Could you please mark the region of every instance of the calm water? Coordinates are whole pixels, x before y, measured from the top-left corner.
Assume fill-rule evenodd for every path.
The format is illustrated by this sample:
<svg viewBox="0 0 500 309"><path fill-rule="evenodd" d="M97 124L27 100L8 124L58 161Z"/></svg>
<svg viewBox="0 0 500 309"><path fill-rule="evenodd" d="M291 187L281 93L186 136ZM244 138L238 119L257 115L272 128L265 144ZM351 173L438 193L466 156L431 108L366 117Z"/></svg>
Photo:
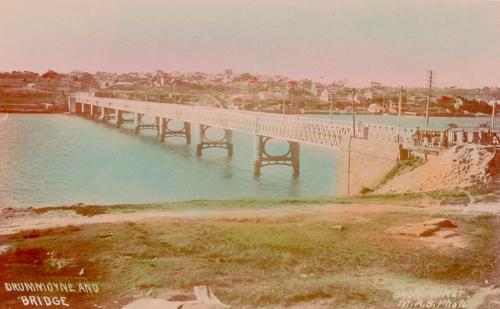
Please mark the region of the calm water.
<svg viewBox="0 0 500 309"><path fill-rule="evenodd" d="M0 207L39 206L79 203L94 204L132 203L198 199L221 199L255 197L301 197L335 194L338 157L334 152L327 149L302 145L301 150L301 176L295 180L291 176L291 168L282 166L264 167L260 178L253 177L253 136L238 133L234 134L234 157L228 160L225 149L206 149L201 157L196 156L195 144L185 146L184 139L169 138L164 145L158 142L154 131L146 130L137 135L129 128L117 129L73 115L44 115L0 114ZM462 118L448 119L440 118L431 121L445 125L451 122L473 124L488 122L486 118ZM395 117L360 116L358 120L395 124ZM278 153L286 147L280 143L271 145L271 153ZM415 126L414 122L423 120L405 118L404 125ZM349 116L334 116L340 120Z"/></svg>
<svg viewBox="0 0 500 309"><path fill-rule="evenodd" d="M477 126L481 124L491 124L491 118L487 117L430 117L429 126L433 128L445 128L449 123L454 123L460 126ZM369 123L377 123L387 125L397 126L397 116L390 115L386 116L376 115L356 115L354 120ZM402 116L401 121L401 126L409 128L417 128L415 127L425 128L426 126L425 118L420 116ZM352 121L352 115L333 115L333 120L339 120ZM310 115L310 117L325 119L330 119L330 115ZM495 117L495 126L500 128L500 117Z"/></svg>

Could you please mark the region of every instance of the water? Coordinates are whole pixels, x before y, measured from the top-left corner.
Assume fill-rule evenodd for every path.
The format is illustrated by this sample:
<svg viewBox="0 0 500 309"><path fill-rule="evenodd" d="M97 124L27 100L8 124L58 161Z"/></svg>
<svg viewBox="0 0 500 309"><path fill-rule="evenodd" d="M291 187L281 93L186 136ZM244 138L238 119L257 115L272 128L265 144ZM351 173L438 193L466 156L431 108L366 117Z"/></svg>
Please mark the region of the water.
<svg viewBox="0 0 500 309"><path fill-rule="evenodd" d="M279 166L264 167L260 178L253 177L253 136L235 132L233 136L234 156L229 160L224 149L205 149L201 157L197 157L195 145L186 145L183 138L169 138L165 144L160 144L154 131L146 130L137 135L129 128L118 129L73 115L0 114L0 207L7 207L61 205L77 203L96 204L135 203L199 199L222 199L255 197L292 198L336 194L339 157L333 150L305 145L301 145L301 175L294 180L291 167ZM452 119L438 118L445 125L451 122L473 124L485 122L485 118L460 118ZM377 120L384 123L393 124L394 117L358 116L360 121ZM270 153L281 153L285 148L282 143L271 144ZM414 125L409 118L404 125ZM334 116L341 119L349 116Z"/></svg>
<svg viewBox="0 0 500 309"><path fill-rule="evenodd" d="M445 128L448 124L453 123L457 124L459 126L477 126L481 124L485 124L489 125L491 122L491 117L430 117L429 122L429 127L434 128ZM397 116L393 115L355 115L355 120L368 123L375 123L394 126L397 126ZM401 118L401 127L412 128L420 127L425 129L426 125L425 117L419 116L409 116L403 115ZM333 115L332 118L328 115L322 114L320 115L307 115L311 117L323 119L328 119L348 121L352 121L352 115ZM495 117L495 126L500 128L500 117Z"/></svg>
<svg viewBox="0 0 500 309"><path fill-rule="evenodd" d="M153 130L143 130L139 136L130 129L118 129L73 115L37 115L11 114L5 119L5 114L0 114L0 207L38 206L80 203L93 204L136 203L176 200L244 198L249 197L297 197L332 194L336 187L334 174L336 170L337 158L335 153L326 149L302 146L302 165L300 177L293 180L291 167L278 166L264 167L260 179L253 177L253 136L237 133L233 134L234 156L229 160L225 149L204 149L202 157L196 157L196 145L186 145L183 138L169 138L165 144L160 144ZM279 152L283 145L273 145L272 153Z"/></svg>

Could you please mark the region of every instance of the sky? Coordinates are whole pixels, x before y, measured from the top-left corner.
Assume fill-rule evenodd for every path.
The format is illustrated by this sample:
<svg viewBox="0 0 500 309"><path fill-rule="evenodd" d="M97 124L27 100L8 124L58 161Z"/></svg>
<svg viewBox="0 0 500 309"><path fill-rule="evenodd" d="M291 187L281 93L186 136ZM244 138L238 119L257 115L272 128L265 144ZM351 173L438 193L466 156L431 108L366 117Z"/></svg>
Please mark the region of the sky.
<svg viewBox="0 0 500 309"><path fill-rule="evenodd" d="M238 73L247 72L258 74L284 74L296 79L309 78L319 81L345 80L349 86L363 86L374 80L389 85L417 86L425 84L427 70L436 71L436 85L469 87L500 86L500 0L288 0L75 0L0 0L0 71L25 70L44 72L50 69L65 73L75 69L91 72L101 71L120 72L146 72L156 70L190 72L221 72L226 68Z"/></svg>

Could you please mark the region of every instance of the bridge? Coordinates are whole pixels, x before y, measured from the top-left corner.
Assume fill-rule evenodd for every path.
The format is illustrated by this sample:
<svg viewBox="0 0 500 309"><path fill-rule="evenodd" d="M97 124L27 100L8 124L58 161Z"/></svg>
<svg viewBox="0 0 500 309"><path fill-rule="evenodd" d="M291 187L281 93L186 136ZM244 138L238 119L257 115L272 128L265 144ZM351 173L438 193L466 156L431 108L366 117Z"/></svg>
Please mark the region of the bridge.
<svg viewBox="0 0 500 309"><path fill-rule="evenodd" d="M326 147L338 150L348 150L351 138L398 143L411 142L413 130L404 129L398 130L396 127L372 124L360 124L353 126L352 122L344 121L334 121L309 118L301 116L275 114L214 108L218 104L213 97L207 97L201 107L196 104L187 105L98 97L83 93L75 94L73 99L68 102L70 111L79 113L108 122L114 119L114 124L118 127L125 123L134 123L135 130L151 129L156 130L159 138L163 142L167 138L172 136L185 137L187 143L191 143L193 125L198 128L197 141L197 154L201 155L204 149L215 147L227 149L230 156L233 154L232 131L236 131L255 135L254 160L255 175L260 175L261 168L270 165L288 165L292 167L294 176L299 174L300 158L300 144L308 144ZM273 138L288 141L289 149L284 155L270 155L266 150L266 143ZM224 130L224 137L218 140L212 140L206 135L209 127L216 127ZM169 127L169 122L173 120L184 122L183 128L179 130L174 130ZM152 116L154 121L149 123L145 122L144 116ZM133 114L132 118L125 118L123 114ZM394 158L399 154L395 153Z"/></svg>

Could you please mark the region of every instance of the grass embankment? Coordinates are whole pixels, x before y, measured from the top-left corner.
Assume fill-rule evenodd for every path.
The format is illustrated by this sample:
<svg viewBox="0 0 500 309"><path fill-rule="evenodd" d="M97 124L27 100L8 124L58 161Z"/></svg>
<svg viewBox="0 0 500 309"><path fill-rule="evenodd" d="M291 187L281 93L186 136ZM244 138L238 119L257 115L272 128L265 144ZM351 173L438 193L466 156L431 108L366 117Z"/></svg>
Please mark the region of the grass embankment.
<svg viewBox="0 0 500 309"><path fill-rule="evenodd" d="M220 300L237 308L288 307L294 304L314 304L325 303L327 308L394 308L398 302L392 298L391 281L398 280L445 283L449 285L476 284L486 281L495 282L496 255L500 248L497 217L491 216L464 217L458 214L447 216L457 222L461 232L467 235L470 245L463 249L432 248L415 239L396 239L384 232L388 227L424 220L444 215L438 211L429 212L405 209L399 211L340 220L334 217L305 215L298 213L292 216L261 218L169 218L141 223L100 224L47 230L34 233L28 232L6 237L1 241L12 245L11 250L0 256L0 271L4 281L92 281L100 284L102 292L92 295L70 295L69 302L76 308L90 308L92 304L104 305L108 308L119 308L134 297L163 297L177 299L191 298L192 287L196 285L211 285ZM294 204L331 203L331 200L316 199L307 201L300 200L280 201L204 201L132 206L133 211L148 209L177 209L185 207L196 209L260 208ZM336 201L348 203L363 201L370 207L377 207L374 197L359 197ZM464 192L433 193L438 200L464 198ZM100 207L103 212L122 211L129 206ZM15 304L14 295L0 291L0 298ZM386 196L385 201L400 202L403 196ZM423 196L406 196L406 201L418 202ZM345 229L339 230L332 227L341 223ZM85 275L78 275L83 267Z"/></svg>
<svg viewBox="0 0 500 309"><path fill-rule="evenodd" d="M390 180L397 176L408 172L416 168L421 165L425 162L423 159L416 157L406 160L398 161L398 162L395 167L388 172L378 185L377 187L381 187L385 184Z"/></svg>
<svg viewBox="0 0 500 309"><path fill-rule="evenodd" d="M371 193L387 184L389 181L397 176L408 172L423 164L425 160L415 157L407 160L398 161L394 167L375 185L372 187L363 187L360 193L365 194Z"/></svg>

